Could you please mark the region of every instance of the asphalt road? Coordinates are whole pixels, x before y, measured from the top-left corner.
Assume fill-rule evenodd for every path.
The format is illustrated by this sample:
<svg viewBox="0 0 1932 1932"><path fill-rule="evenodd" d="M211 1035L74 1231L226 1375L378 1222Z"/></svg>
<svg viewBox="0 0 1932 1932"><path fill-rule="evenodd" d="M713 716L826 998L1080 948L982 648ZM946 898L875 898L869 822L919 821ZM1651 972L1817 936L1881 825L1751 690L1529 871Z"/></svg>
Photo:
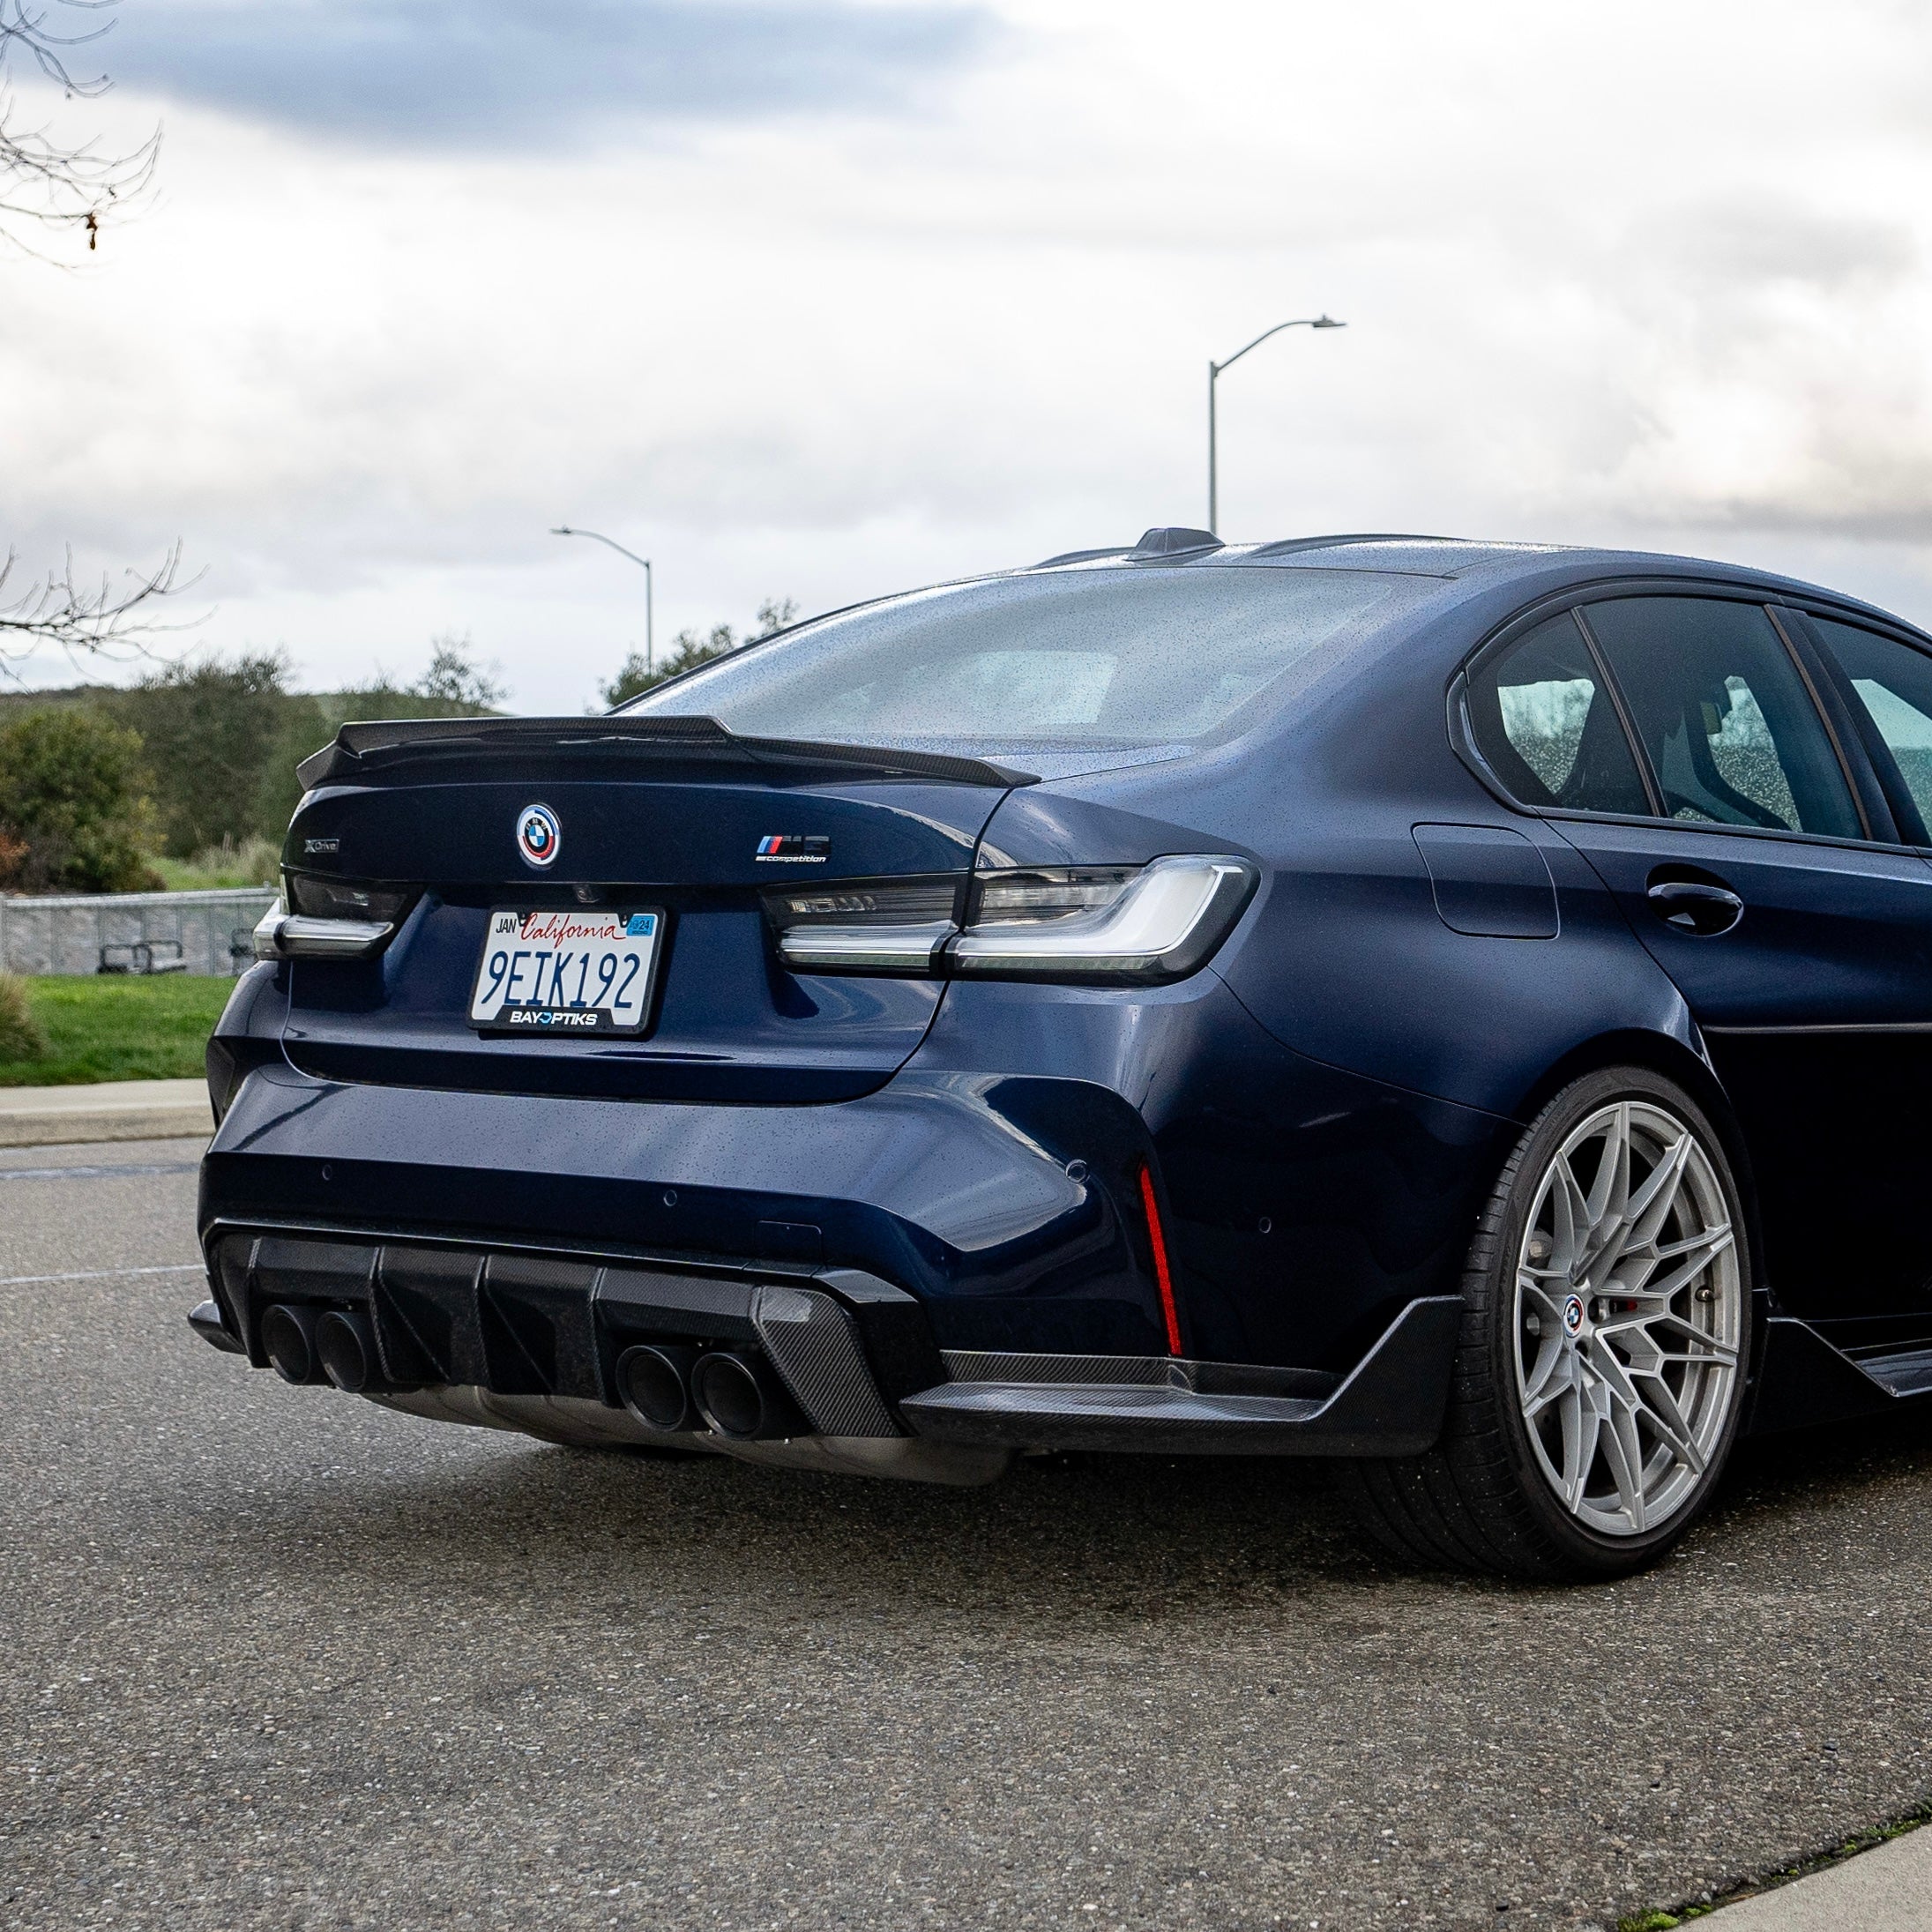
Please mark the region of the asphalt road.
<svg viewBox="0 0 1932 1932"><path fill-rule="evenodd" d="M160 1928L673 1928L1600 1926L1784 1864L1932 1795L1932 1430L1754 1451L1685 1551L1653 1574L1608 1589L1538 1591L1392 1571L1357 1550L1317 1469L1220 1462L1036 1463L989 1490L958 1491L581 1452L396 1416L329 1391L293 1391L195 1340L181 1317L199 1290L191 1262L192 1143L0 1153L0 1925Z"/></svg>

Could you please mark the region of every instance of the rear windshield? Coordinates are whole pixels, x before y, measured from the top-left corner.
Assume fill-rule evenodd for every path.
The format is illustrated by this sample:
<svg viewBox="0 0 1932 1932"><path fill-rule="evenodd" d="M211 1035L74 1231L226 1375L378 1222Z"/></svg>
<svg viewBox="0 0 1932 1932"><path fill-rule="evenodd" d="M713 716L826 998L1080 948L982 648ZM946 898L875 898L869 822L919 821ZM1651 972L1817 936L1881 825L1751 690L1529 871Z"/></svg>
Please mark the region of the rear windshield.
<svg viewBox="0 0 1932 1932"><path fill-rule="evenodd" d="M1297 568L1197 566L1183 570L1108 570L1007 578L914 593L825 618L691 675L625 707L630 712L711 716L741 735L967 750L996 746L1069 750L1163 744L1214 736L1320 647L1359 636L1449 587L1441 579L1391 573Z"/></svg>

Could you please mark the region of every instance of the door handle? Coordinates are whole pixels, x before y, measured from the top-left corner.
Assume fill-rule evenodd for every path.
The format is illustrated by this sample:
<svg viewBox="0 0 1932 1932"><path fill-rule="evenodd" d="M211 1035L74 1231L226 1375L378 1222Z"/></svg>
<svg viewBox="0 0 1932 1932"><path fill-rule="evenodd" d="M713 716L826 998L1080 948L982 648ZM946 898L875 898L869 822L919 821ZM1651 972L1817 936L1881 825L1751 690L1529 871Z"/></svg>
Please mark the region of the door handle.
<svg viewBox="0 0 1932 1932"><path fill-rule="evenodd" d="M1742 897L1719 884L1684 880L1667 880L1650 885L1645 898L1663 921L1693 936L1713 936L1727 931L1736 925L1745 911Z"/></svg>

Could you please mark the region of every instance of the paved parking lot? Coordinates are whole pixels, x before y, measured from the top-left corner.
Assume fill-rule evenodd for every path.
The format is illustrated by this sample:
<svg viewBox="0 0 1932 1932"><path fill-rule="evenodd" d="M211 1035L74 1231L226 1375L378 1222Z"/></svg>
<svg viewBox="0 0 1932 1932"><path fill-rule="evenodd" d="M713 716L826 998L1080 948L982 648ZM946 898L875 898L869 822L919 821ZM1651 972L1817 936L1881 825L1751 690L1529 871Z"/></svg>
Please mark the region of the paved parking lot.
<svg viewBox="0 0 1932 1932"><path fill-rule="evenodd" d="M1932 1794L1932 1430L1754 1451L1688 1549L1656 1573L1613 1588L1548 1593L1391 1571L1357 1551L1315 1469L1234 1463L1036 1463L993 1489L962 1492L573 1451L395 1416L332 1392L289 1390L198 1343L180 1318L198 1288L192 1261L193 1143L16 1150L0 1156L0 1922L42 1928L791 1927L1430 1927L1604 1925L1786 1862Z"/></svg>

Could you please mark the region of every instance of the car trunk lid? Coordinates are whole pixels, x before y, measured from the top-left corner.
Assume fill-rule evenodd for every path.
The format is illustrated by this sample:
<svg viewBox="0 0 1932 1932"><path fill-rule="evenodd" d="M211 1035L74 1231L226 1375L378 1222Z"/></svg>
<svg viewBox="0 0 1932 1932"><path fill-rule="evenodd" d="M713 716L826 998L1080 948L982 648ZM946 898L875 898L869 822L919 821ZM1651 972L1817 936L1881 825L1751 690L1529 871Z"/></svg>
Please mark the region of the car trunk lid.
<svg viewBox="0 0 1932 1932"><path fill-rule="evenodd" d="M886 1081L923 1038L942 992L932 980L791 974L776 959L760 895L774 886L966 878L981 832L1001 797L1029 776L974 760L877 748L739 738L706 718L461 720L350 726L300 768L309 789L290 827L284 863L295 873L417 886L421 893L387 950L366 960L293 959L286 1049L295 1065L324 1078L600 1096L791 1103L853 1097ZM470 1025L470 996L493 909L570 913L587 907L661 915L653 1009L643 1035L501 1036ZM534 806L548 813L555 846L536 858L518 835Z"/></svg>

